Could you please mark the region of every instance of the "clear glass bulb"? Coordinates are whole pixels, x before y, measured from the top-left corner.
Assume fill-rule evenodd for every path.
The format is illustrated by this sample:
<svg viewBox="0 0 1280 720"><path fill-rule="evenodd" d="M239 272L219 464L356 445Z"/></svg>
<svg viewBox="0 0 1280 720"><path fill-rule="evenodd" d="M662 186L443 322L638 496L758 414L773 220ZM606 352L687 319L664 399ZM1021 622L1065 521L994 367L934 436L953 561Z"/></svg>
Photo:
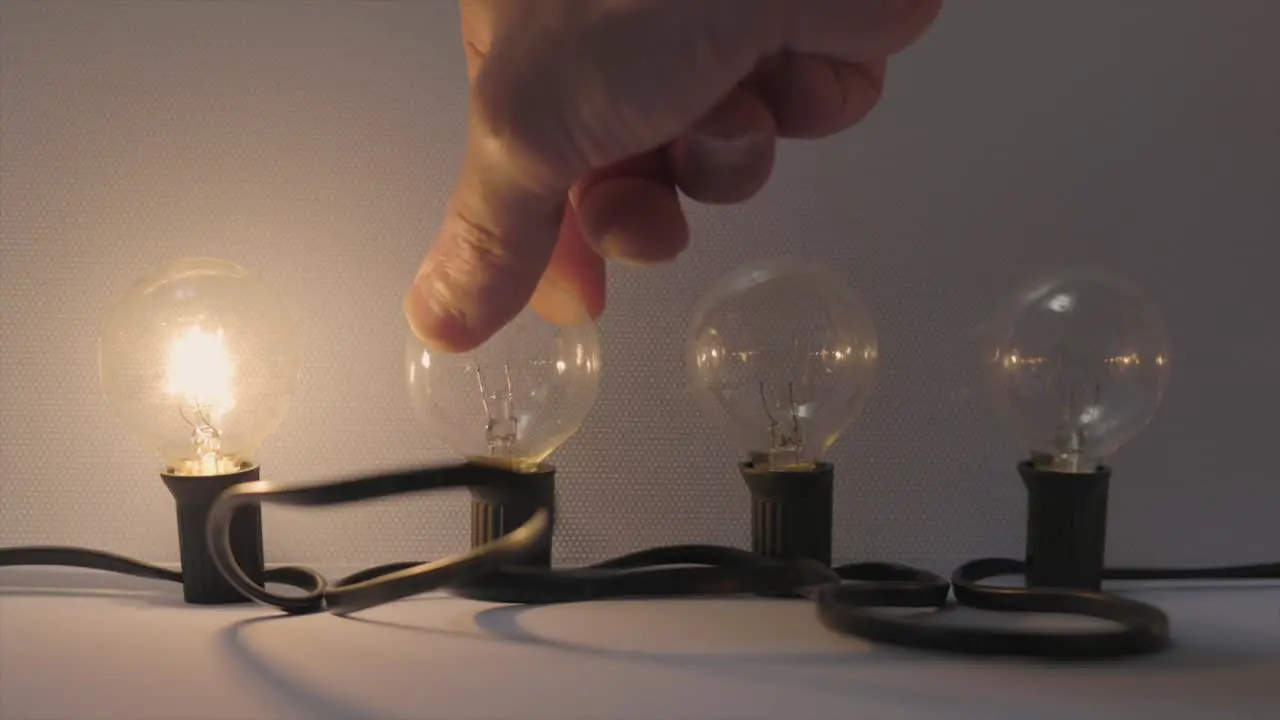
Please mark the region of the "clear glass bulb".
<svg viewBox="0 0 1280 720"><path fill-rule="evenodd" d="M1129 282L1095 270L1071 269L1030 282L999 315L991 360L994 389L1013 430L1025 444L1035 464L1042 469L1072 473L1091 473L1147 426L1161 402L1168 378L1170 360L1168 343L1160 313L1152 301Z"/></svg>
<svg viewBox="0 0 1280 720"><path fill-rule="evenodd" d="M492 463L522 472L532 472L579 429L598 397L601 368L600 346L596 326L584 309L561 318L563 324L551 324L531 309L527 309L482 345L469 352L457 354L430 350L411 332L406 345L407 386L413 406L421 420L455 452L468 461Z"/></svg>
<svg viewBox="0 0 1280 720"><path fill-rule="evenodd" d="M821 267L792 259L774 259L743 266L717 282L695 306L687 345L686 364L692 394L703 413L739 443L755 466L773 470L806 470L818 464L863 409L874 388L878 355L878 340L869 307L842 280Z"/></svg>
<svg viewBox="0 0 1280 720"><path fill-rule="evenodd" d="M154 270L130 287L111 310L98 344L101 382L109 403L128 430L162 455L168 473L179 475L215 475L237 472L254 466L254 453L283 420L296 386L299 357L293 321L280 297L271 286L247 270L226 260L198 258L181 260Z"/></svg>

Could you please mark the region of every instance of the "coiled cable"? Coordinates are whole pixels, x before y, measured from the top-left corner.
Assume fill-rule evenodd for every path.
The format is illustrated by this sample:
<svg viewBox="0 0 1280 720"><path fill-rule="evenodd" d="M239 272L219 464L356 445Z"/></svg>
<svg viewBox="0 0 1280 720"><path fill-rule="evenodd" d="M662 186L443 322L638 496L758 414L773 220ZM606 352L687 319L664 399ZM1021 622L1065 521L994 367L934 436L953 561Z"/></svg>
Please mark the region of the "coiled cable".
<svg viewBox="0 0 1280 720"><path fill-rule="evenodd" d="M749 594L790 594L814 601L819 621L830 630L880 643L945 652L1067 658L1104 658L1161 651L1170 641L1170 625L1166 614L1156 606L1110 593L1052 588L996 586L983 581L1026 572L1024 562L984 558L961 565L948 581L928 571L892 563L859 563L830 568L809 560L777 560L729 547L701 545L666 546L639 551L583 568L551 569L521 566L520 562L552 534L555 518L554 507L539 508L526 523L494 541L458 555L434 561L393 563L366 569L332 583L310 568L293 566L268 569L263 586L253 582L232 553L228 537L233 511L251 502L299 507L331 506L424 491L514 485L522 480L518 473L463 464L375 475L297 488L274 488L263 482L243 483L223 492L211 509L206 530L214 561L228 581L246 597L289 614L325 612L346 615L419 594L443 590L462 597L493 602L527 604L565 603L626 597L717 596ZM888 608L947 611L952 595L956 605L991 611L1071 614L1112 621L1114 628L1070 632L980 627L934 622L927 614L907 615L883 612ZM0 549L0 566L55 565L90 569L180 583L182 573L102 551L67 547L37 546ZM1161 569L1147 568L1107 569L1106 579L1280 579L1280 563L1211 568ZM265 588L272 583L295 587L303 594L284 595Z"/></svg>

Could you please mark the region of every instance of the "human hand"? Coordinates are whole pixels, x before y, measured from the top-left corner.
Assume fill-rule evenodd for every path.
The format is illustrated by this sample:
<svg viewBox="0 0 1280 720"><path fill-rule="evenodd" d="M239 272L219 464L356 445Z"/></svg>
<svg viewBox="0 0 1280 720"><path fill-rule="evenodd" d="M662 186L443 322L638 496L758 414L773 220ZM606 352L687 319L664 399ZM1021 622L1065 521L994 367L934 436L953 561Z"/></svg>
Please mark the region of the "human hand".
<svg viewBox="0 0 1280 720"><path fill-rule="evenodd" d="M471 87L469 127L465 161L441 227L403 303L411 327L426 343L449 352L467 351L483 343L528 305L552 322L570 322L585 309L594 319L604 311L606 259L645 264L674 259L688 243L688 230L676 192L703 203L733 203L748 199L762 188L771 172L776 138L819 138L841 131L862 119L880 99L887 58L917 40L940 11L941 0L461 0L462 32Z"/></svg>

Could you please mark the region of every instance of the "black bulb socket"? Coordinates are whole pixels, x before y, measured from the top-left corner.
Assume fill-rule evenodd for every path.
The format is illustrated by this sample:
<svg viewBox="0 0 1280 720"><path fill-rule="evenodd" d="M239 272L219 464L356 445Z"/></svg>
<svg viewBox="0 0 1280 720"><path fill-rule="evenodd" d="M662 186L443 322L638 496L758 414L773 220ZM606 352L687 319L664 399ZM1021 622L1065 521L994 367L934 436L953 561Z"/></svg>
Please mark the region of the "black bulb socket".
<svg viewBox="0 0 1280 720"><path fill-rule="evenodd" d="M754 553L771 559L788 560L809 559L830 567L832 554L832 542L834 469L830 463L816 463L812 468L774 470L752 459L739 464L740 473L750 491L752 507L752 549Z"/></svg>
<svg viewBox="0 0 1280 720"><path fill-rule="evenodd" d="M1029 460L1019 463L1018 470L1028 492L1028 507L1026 549L1026 581L1029 586L1094 591L1101 589L1105 559L1109 485L1111 468L1099 465L1093 472L1065 472L1042 469Z"/></svg>
<svg viewBox="0 0 1280 720"><path fill-rule="evenodd" d="M534 470L521 473L517 483L482 484L471 487L471 544L473 548L483 546L512 532L529 521L538 510L545 509L554 514L556 501L555 478L555 466L544 462ZM550 569L552 563L553 533L549 533L519 566ZM476 469L484 469L485 465L478 465Z"/></svg>
<svg viewBox="0 0 1280 720"><path fill-rule="evenodd" d="M237 472L215 475L188 475L161 473L162 479L176 502L183 592L185 603L201 605L221 605L247 603L251 601L229 583L214 562L207 537L206 527L212 505L221 493L234 486L259 481L258 466L249 466ZM229 527L229 540L233 555L250 580L261 587L265 584L265 570L261 508L258 503L249 503L236 508Z"/></svg>

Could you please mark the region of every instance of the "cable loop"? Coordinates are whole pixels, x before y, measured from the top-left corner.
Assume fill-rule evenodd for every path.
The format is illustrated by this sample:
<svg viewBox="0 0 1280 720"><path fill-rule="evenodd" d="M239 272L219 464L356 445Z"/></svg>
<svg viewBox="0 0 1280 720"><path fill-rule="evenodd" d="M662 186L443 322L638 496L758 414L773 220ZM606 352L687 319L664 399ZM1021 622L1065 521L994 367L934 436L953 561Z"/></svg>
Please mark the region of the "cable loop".
<svg viewBox="0 0 1280 720"><path fill-rule="evenodd" d="M248 598L290 614L325 612L346 615L423 593L443 590L460 597L493 602L531 604L563 603L626 597L714 596L750 594L805 597L814 602L820 623L834 631L881 643L930 650L983 655L995 654L1055 658L1106 658L1160 651L1170 643L1170 624L1165 612L1152 605L1110 593L1050 588L997 586L984 582L999 576L1026 575L1023 561L994 558L974 560L956 569L949 582L934 573L900 564L867 562L829 568L815 561L771 559L739 549L706 545L667 546L642 550L582 568L554 570L520 565L554 532L555 507L540 507L524 525L492 542L448 558L425 562L398 562L365 569L332 583L310 568L292 566L269 569L263 586L252 581L235 559L228 537L234 510L252 502L304 507L332 506L412 493L457 488L518 488L523 478L518 472L483 465L461 464L362 477L300 488L275 488L261 481L232 486L216 499L207 522L207 535L215 563L230 583ZM53 565L84 568L181 583L182 573L102 551L56 546L0 548L0 566ZM1115 627L1077 632L999 629L938 622L936 616L958 606L1007 613L1056 613L1097 618L1114 623ZM1213 568L1153 569L1149 568L1107 569L1104 578L1129 580L1280 578L1279 563ZM282 584L303 591L299 596L268 591L265 584ZM884 612L889 608L922 610L908 615Z"/></svg>

